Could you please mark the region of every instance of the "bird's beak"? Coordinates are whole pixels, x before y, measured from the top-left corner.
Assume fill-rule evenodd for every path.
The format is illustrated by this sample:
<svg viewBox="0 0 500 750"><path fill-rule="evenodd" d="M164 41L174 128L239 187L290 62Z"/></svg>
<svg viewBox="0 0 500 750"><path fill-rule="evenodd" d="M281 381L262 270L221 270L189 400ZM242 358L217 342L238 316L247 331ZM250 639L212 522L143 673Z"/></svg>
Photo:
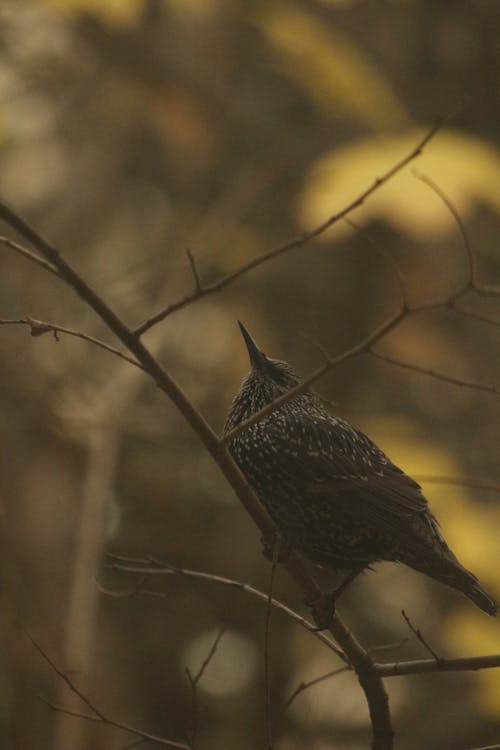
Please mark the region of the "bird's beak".
<svg viewBox="0 0 500 750"><path fill-rule="evenodd" d="M261 352L257 345L241 322L239 320L238 323L248 351L250 361L252 368L259 369L263 368L266 362L266 358L263 352Z"/></svg>

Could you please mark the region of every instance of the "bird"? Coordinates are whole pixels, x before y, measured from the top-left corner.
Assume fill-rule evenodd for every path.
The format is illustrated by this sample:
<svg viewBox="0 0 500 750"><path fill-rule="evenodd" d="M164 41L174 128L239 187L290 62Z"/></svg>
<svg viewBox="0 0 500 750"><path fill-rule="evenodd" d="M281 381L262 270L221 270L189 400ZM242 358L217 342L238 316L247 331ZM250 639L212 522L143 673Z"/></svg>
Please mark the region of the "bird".
<svg viewBox="0 0 500 750"><path fill-rule="evenodd" d="M419 484L391 461L385 453L363 432L342 419L329 413L320 397L311 388L305 388L232 437L231 432L262 409L304 381L287 362L272 358L261 351L242 323L238 322L250 359L250 370L242 382L229 410L224 427L230 453L273 520L286 543L316 564L328 569L351 571L353 576L381 561L402 563L462 593L488 615L497 615L498 605L479 583L476 577L461 564L446 542Z"/></svg>

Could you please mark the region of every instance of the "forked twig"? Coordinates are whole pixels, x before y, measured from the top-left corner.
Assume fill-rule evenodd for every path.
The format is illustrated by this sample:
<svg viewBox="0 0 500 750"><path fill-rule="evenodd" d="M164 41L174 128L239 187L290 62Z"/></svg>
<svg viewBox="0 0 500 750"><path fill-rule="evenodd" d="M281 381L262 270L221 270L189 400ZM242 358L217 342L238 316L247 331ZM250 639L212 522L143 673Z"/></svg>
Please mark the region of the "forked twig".
<svg viewBox="0 0 500 750"><path fill-rule="evenodd" d="M418 640L437 662L441 662L441 659L433 649L428 642L424 637L420 629L414 626L404 609L401 612L401 613L411 631L415 635Z"/></svg>
<svg viewBox="0 0 500 750"><path fill-rule="evenodd" d="M129 732L143 739L155 742L166 747L174 748L177 750L193 750L190 745L165 738L145 731L116 720L104 715L95 705L73 682L55 663L29 633L25 630L27 636L33 646L56 674L65 682L68 687L84 704L93 713L89 714L60 706L48 700L42 696L38 698L53 710L68 715L94 722L97 722Z"/></svg>
<svg viewBox="0 0 500 750"><path fill-rule="evenodd" d="M196 738L198 733L200 709L198 699L198 685L202 677L215 654L221 639L227 629L223 626L217 634L207 654L200 667L194 676L188 667L184 668L190 685L191 691L192 724L189 738L191 747L195 749Z"/></svg>
<svg viewBox="0 0 500 750"><path fill-rule="evenodd" d="M168 316L210 294L218 292L243 275L266 262L294 249L301 247L322 234L362 205L376 191L421 154L426 145L435 135L441 127L441 122L437 122L428 131L411 152L373 181L373 183L342 209L331 216L312 230L290 240L259 255L217 281L206 285L201 285L192 293L164 308L137 327L134 331L137 335L141 335Z"/></svg>

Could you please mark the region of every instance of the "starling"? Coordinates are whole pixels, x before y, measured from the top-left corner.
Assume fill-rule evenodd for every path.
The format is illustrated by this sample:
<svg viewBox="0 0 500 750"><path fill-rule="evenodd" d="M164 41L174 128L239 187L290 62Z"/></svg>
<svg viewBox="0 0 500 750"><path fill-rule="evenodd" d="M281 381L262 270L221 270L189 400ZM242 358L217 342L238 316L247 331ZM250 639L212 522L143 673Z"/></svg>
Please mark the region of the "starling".
<svg viewBox="0 0 500 750"><path fill-rule="evenodd" d="M487 614L496 615L499 606L480 586L475 576L462 566L446 543L418 483L403 472L363 433L345 421L328 413L319 397L307 388L234 437L229 444L231 454L273 519L288 544L316 563L331 569L362 570L379 561L400 562L462 592ZM288 363L265 356L240 322L240 327L248 350L251 368L232 404L224 429L226 434L264 407L300 383L301 379Z"/></svg>

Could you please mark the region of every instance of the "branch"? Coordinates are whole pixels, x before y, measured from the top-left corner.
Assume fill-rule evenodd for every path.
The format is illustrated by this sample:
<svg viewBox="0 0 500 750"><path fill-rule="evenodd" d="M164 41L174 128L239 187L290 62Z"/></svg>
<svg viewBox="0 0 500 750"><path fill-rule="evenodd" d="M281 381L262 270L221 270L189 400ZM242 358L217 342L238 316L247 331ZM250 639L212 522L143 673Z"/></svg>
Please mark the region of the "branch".
<svg viewBox="0 0 500 750"><path fill-rule="evenodd" d="M70 329L61 325L35 319L29 316L19 319L0 319L0 325L22 325L29 326L31 336L38 337L46 333L53 333L56 341L59 341L58 334L62 333L70 336L79 338L95 345L117 356L138 368L143 369L140 363L114 347L94 337L82 332Z"/></svg>
<svg viewBox="0 0 500 750"><path fill-rule="evenodd" d="M266 612L264 634L264 671L265 693L265 712L267 740L267 750L272 750L273 744L272 733L271 710L271 691L270 668L270 649L269 645L273 595L276 570L280 554L281 538L278 534L274 541L269 583L269 588L267 596Z"/></svg>
<svg viewBox="0 0 500 750"><path fill-rule="evenodd" d="M450 376L431 369L425 368L415 364L406 362L374 350L370 347L365 351L372 356L395 366L428 376L432 378L459 386L500 396L500 388L492 384L483 384Z"/></svg>
<svg viewBox="0 0 500 750"><path fill-rule="evenodd" d="M441 661L440 657L436 653L424 637L419 628L415 627L406 613L404 609L401 612L401 613L411 631L416 637L419 641L430 654L436 661Z"/></svg>
<svg viewBox="0 0 500 750"><path fill-rule="evenodd" d="M226 628L222 627L219 631L206 657L203 661L197 673L193 676L187 666L185 671L191 687L192 721L192 725L189 739L192 748L194 748L198 731L199 717L199 710L197 686L210 662L215 654L221 639L225 632Z"/></svg>
<svg viewBox="0 0 500 750"><path fill-rule="evenodd" d="M110 726L129 732L145 740L151 741L166 747L175 748L178 750L192 750L191 746L186 744L164 738L110 718L106 716L102 719L98 716L72 710L53 703L42 696L39 696L40 700L53 710L64 714L70 716L104 724Z"/></svg>
<svg viewBox="0 0 500 750"><path fill-rule="evenodd" d="M58 668L55 663L26 630L25 632L28 638L34 647L51 668L66 684L71 691L77 695L93 714L88 714L76 711L59 706L49 701L43 697L39 696L43 702L55 711L87 720L101 723L118 728L131 733L146 740L150 740L167 747L177 748L179 750L193 750L189 745L164 738L139 729L107 717L91 702L63 671Z"/></svg>
<svg viewBox="0 0 500 750"><path fill-rule="evenodd" d="M18 243L4 236L0 236L0 243L13 250L31 261L36 263L49 272L59 277L58 269L53 265Z"/></svg>
<svg viewBox="0 0 500 750"><path fill-rule="evenodd" d="M317 684L327 680L343 672L350 671L350 667L341 667L318 677L307 682L301 682L298 686L292 693L284 705L285 710L289 708L289 707L296 697L307 689Z"/></svg>
<svg viewBox="0 0 500 750"><path fill-rule="evenodd" d="M268 594L246 583L233 579L205 572L176 567L156 560L125 557L108 553L108 557L118 561L106 566L111 569L138 574L142 576L139 582L131 591L123 592L118 592L107 589L97 582L96 584L101 592L112 597L123 598L129 598L138 594L143 594L157 596L166 596L161 592L144 590L143 586L150 576L161 575L176 575L205 580L233 588L257 598L264 602L269 602ZM271 598L272 606L283 612L292 620L312 634L345 662L347 658L324 633L317 630L314 624L308 621L299 614L275 598Z"/></svg>
<svg viewBox="0 0 500 750"><path fill-rule="evenodd" d="M140 336L156 324L175 312L189 305L210 294L218 292L243 275L264 263L282 254L305 245L315 238L321 235L332 226L351 214L354 210L362 206L365 201L369 197L411 162L416 159L441 127L442 123L438 122L429 130L412 151L389 169L378 178L356 198L338 212L332 215L325 221L312 230L263 253L212 284L203 285L199 282L194 292L164 308L137 327L134 332Z"/></svg>
<svg viewBox="0 0 500 750"><path fill-rule="evenodd" d="M468 657L452 659L438 659L403 661L391 663L378 663L373 666L379 676L384 677L389 677L413 674L420 674L438 672L461 671L476 671L482 669L495 668L500 667L500 654L473 657Z"/></svg>
<svg viewBox="0 0 500 750"><path fill-rule="evenodd" d="M451 200L441 188L428 176L414 169L413 174L420 180L433 190L447 208L453 217L457 225L462 238L467 258L469 274L467 283L464 292L471 288L483 296L495 296L500 295L500 286L488 285L483 284L477 280L475 257L472 250L464 223L458 211Z"/></svg>
<svg viewBox="0 0 500 750"><path fill-rule="evenodd" d="M497 320L476 312L466 310L457 306L454 302L452 306L454 311L464 317L491 325L496 327L500 327L500 320Z"/></svg>
<svg viewBox="0 0 500 750"><path fill-rule="evenodd" d="M105 721L104 716L86 696L79 690L65 673L60 670L49 656L26 630L24 630L25 634L28 638L33 646L56 674L64 681L70 690L78 696L82 701L93 713L98 720Z"/></svg>

